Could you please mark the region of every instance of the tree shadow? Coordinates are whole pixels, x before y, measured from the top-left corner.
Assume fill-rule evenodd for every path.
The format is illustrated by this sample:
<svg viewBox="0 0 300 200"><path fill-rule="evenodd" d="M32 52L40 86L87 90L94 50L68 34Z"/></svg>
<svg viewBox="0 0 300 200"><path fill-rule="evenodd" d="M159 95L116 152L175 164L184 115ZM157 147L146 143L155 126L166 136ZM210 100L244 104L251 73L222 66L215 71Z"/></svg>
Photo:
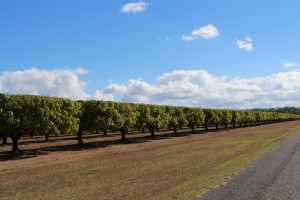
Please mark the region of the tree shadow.
<svg viewBox="0 0 300 200"><path fill-rule="evenodd" d="M17 160L26 159L49 154L50 152L73 151L78 151L91 150L96 149L103 148L114 145L123 145L141 143L145 143L150 142L154 140L161 140L170 139L176 137L185 137L190 135L199 134L217 133L236 129L253 127L258 125L246 126L237 126L234 128L230 127L226 128L221 126L218 130L212 125L207 131L202 127L195 128L195 132L192 132L191 129L186 128L178 130L178 133L176 134L171 130L163 130L157 131L155 136L151 138L149 130L143 133L149 133L149 135L138 136L141 132L136 131L126 134L129 135L136 135L136 137L128 138L124 141L120 139L114 140L116 139L101 141L85 142L83 145L71 144L62 145L46 147L37 148L29 150L21 150L17 153L13 153L10 151L5 151L0 153L0 161ZM83 135L83 140L87 139L100 138L113 138L117 136L117 133L109 134L106 136L100 133L101 134L93 134ZM70 140L77 140L77 137L73 137L65 137L52 139L49 143L54 143L55 141ZM45 141L39 140L35 141L22 141L18 143L21 145L27 145L31 143L45 143Z"/></svg>
<svg viewBox="0 0 300 200"><path fill-rule="evenodd" d="M15 153L14 153L10 151L1 152L0 155L0 162L3 161L13 160L17 160L31 158L41 155L47 155L48 153L41 150L34 149L32 150L20 150L19 152Z"/></svg>
<svg viewBox="0 0 300 200"><path fill-rule="evenodd" d="M82 145L73 144L69 144L56 146L38 148L27 150L21 150L17 153L13 153L10 151L5 151L0 153L0 161L17 160L26 159L49 154L50 152L71 151L77 151L92 150L96 149L103 148L114 145L122 145L142 143L150 142L154 140L159 140L170 139L176 137L184 137L193 134L200 133L200 131L193 133L189 130L185 130L180 132L176 134L168 132L161 134L154 135L156 137L146 136L128 138L124 141L120 139L115 140L97 141L90 142L86 142ZM94 138L87 135L87 137L84 136L84 139ZM69 140L77 140L77 138L69 138ZM30 141L26 141L25 144L26 144ZM25 143L20 142L21 145ZM133 135L131 133L127 135Z"/></svg>
<svg viewBox="0 0 300 200"><path fill-rule="evenodd" d="M66 141L77 140L77 136L72 135L54 136L53 135L49 137L49 141L45 141L45 137L43 136L35 136L34 138L26 137L22 137L22 141L19 142L20 145L38 144L47 143L52 143L60 141ZM85 139L102 138L106 138L113 137L116 135L109 135L111 134L106 135L106 136L100 133L101 134L94 133L90 133L86 135L85 134Z"/></svg>

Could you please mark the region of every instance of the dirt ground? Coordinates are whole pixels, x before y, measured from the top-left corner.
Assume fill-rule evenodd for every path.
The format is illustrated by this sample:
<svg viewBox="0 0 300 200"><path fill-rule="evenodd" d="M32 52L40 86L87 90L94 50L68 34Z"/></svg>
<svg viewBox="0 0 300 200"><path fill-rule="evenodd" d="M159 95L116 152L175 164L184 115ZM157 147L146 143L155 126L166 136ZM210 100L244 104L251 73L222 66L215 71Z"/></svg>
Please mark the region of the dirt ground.
<svg viewBox="0 0 300 200"><path fill-rule="evenodd" d="M9 153L11 146L0 146L0 199L189 199L200 196L208 189L223 183L231 176L249 165L251 161L272 147L273 142L295 133L300 130L300 121L282 123L207 132L200 132L196 134L189 134L189 130L181 131L179 135L175 136L170 132L163 132L157 133L157 137L153 139L149 137L150 133L141 133L129 134L127 143L120 142L120 134L110 134L106 137L99 134L84 135L85 146L79 147L75 144L77 143L75 136L53 137L49 143L43 143L44 137L28 138L21 138L20 147L24 155L13 156Z"/></svg>

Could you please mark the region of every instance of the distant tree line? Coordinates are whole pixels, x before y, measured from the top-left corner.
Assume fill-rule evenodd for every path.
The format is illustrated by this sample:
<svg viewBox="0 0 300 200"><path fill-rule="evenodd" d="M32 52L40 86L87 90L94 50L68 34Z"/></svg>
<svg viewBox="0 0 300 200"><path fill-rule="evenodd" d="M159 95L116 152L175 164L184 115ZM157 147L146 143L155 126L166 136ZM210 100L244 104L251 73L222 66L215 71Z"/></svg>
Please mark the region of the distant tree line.
<svg viewBox="0 0 300 200"><path fill-rule="evenodd" d="M295 114L300 115L300 107L295 107L285 106L287 107L282 107L270 108L262 109L260 108L252 109L252 111L256 111L269 112L277 112L282 113Z"/></svg>
<svg viewBox="0 0 300 200"><path fill-rule="evenodd" d="M172 130L176 136L178 129L190 128L191 132L195 132L195 128L203 127L205 131L213 127L218 130L221 125L225 128L232 127L273 123L300 119L300 115L275 112L249 111L242 111L223 109L209 109L190 107L184 107L160 105L139 104L104 101L89 100L85 101L74 101L70 99L54 97L27 95L12 95L0 93L0 138L3 144L7 144L7 138L11 139L13 144L12 151L17 153L18 149L18 141L21 137L26 135L32 137L35 135L44 135L47 142L50 135L61 135L59 134L77 135L79 145L83 145L83 132L100 131L105 135L109 132L116 131L120 132L122 140L126 141L126 134L133 130L139 130L143 132L148 129L151 137L155 137L155 132L162 130Z"/></svg>

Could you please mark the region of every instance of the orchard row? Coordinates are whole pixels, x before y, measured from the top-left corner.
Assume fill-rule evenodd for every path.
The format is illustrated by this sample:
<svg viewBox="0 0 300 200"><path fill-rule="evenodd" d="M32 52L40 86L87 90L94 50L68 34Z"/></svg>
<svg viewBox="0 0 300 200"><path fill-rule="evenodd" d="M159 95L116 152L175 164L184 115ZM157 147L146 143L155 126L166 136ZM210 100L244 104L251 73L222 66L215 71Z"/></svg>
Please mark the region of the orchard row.
<svg viewBox="0 0 300 200"><path fill-rule="evenodd" d="M221 124L226 128L229 126L233 127L245 125L260 124L280 122L300 119L299 115L288 114L272 112L248 111L242 111L223 109L209 109L189 107L177 107L173 106L124 103L90 100L86 101L73 101L69 99L54 97L27 95L16 95L0 94L0 136L3 144L7 143L8 136L13 142L13 147L12 151L18 151L18 141L22 135L45 135L45 141L49 140L49 135L70 134L77 134L78 138L78 144L83 144L82 134L85 130L89 132L102 130L105 136L109 130L120 131L123 140L126 140L126 134L133 129L143 131L146 129L150 130L151 137L155 137L155 131L159 130L173 130L175 135L178 131L176 130L189 127L193 133L196 127L204 127L206 131L213 126L217 130Z"/></svg>

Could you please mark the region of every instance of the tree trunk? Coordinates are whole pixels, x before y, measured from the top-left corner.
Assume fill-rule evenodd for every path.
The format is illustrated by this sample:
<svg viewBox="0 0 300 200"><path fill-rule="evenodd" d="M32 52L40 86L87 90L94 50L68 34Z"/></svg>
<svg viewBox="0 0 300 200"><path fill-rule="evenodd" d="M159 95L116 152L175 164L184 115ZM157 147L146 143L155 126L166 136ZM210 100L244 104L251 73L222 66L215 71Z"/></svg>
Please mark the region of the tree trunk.
<svg viewBox="0 0 300 200"><path fill-rule="evenodd" d="M99 130L97 128L96 130L96 134L99 134Z"/></svg>
<svg viewBox="0 0 300 200"><path fill-rule="evenodd" d="M217 131L219 128L219 124L218 123L216 124L215 125Z"/></svg>
<svg viewBox="0 0 300 200"><path fill-rule="evenodd" d="M33 138L34 137L34 133L32 132L28 133L30 134L30 138Z"/></svg>
<svg viewBox="0 0 300 200"><path fill-rule="evenodd" d="M229 128L227 126L229 125L225 124L225 129Z"/></svg>
<svg viewBox="0 0 300 200"><path fill-rule="evenodd" d="M177 134L177 127L174 127L174 134Z"/></svg>
<svg viewBox="0 0 300 200"><path fill-rule="evenodd" d="M205 131L208 131L208 125L204 125L205 129Z"/></svg>
<svg viewBox="0 0 300 200"><path fill-rule="evenodd" d="M155 137L154 129L150 129L151 137Z"/></svg>
<svg viewBox="0 0 300 200"><path fill-rule="evenodd" d="M232 128L235 128L235 123L233 123L232 126Z"/></svg>
<svg viewBox="0 0 300 200"><path fill-rule="evenodd" d="M106 129L102 130L104 131L104 134L102 135L107 136L107 130Z"/></svg>
<svg viewBox="0 0 300 200"><path fill-rule="evenodd" d="M19 151L18 144L18 139L12 139L13 143L13 145L12 152L17 153Z"/></svg>
<svg viewBox="0 0 300 200"><path fill-rule="evenodd" d="M146 132L145 131L145 128L142 128L142 133Z"/></svg>
<svg viewBox="0 0 300 200"><path fill-rule="evenodd" d="M124 131L120 130L122 138L122 141L126 141L126 131Z"/></svg>
<svg viewBox="0 0 300 200"><path fill-rule="evenodd" d="M45 133L45 142L49 142L49 133Z"/></svg>
<svg viewBox="0 0 300 200"><path fill-rule="evenodd" d="M19 150L18 145L18 141L21 135L22 134L18 134L16 135L12 134L11 136L10 134L11 141L12 139L13 145L12 152L14 153L18 153Z"/></svg>
<svg viewBox="0 0 300 200"><path fill-rule="evenodd" d="M195 131L194 126L191 126L192 131L194 134Z"/></svg>
<svg viewBox="0 0 300 200"><path fill-rule="evenodd" d="M80 130L79 129L77 133L78 145L83 145L82 135L82 131Z"/></svg>
<svg viewBox="0 0 300 200"><path fill-rule="evenodd" d="M7 144L7 141L8 135L4 134L2 134L2 144L5 145Z"/></svg>

